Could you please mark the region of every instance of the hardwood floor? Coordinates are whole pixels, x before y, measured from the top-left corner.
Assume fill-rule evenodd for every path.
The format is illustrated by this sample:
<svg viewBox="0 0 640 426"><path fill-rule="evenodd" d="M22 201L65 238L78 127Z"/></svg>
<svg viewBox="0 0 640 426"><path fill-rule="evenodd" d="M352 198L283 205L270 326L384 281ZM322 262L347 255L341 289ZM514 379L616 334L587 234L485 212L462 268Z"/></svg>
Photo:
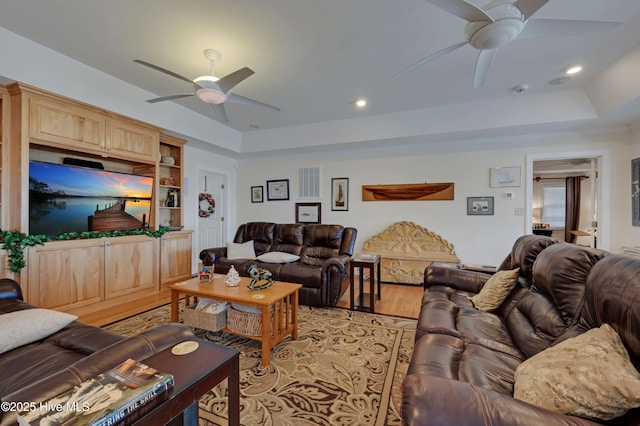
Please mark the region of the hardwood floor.
<svg viewBox="0 0 640 426"><path fill-rule="evenodd" d="M419 286L390 284L381 284L381 299L375 303L375 313L397 316L416 319L418 318L420 308L423 294L423 287ZM347 290L336 306L345 308L349 308L349 292ZM358 285L356 281L355 296L357 298L359 294ZM365 290L369 286L365 285Z"/></svg>

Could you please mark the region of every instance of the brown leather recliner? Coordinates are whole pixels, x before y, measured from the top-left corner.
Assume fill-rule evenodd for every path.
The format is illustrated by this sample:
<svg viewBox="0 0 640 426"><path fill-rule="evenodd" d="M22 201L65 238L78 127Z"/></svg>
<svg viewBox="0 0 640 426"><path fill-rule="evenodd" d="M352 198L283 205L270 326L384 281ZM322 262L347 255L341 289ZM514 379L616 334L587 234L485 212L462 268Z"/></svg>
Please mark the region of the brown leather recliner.
<svg viewBox="0 0 640 426"><path fill-rule="evenodd" d="M353 254L357 233L355 228L332 224L279 224L267 222L251 222L240 225L232 242L241 244L252 240L256 257L268 252L286 252L301 257L298 261L287 263L266 263L253 259L227 259L227 247L209 248L200 252L199 257L204 265L215 265L215 273L227 274L232 264L241 276L249 276L248 270L253 263L270 271L274 280L301 284L303 286L299 292L299 303L304 305L319 306L335 306L349 281L349 263Z"/></svg>
<svg viewBox="0 0 640 426"><path fill-rule="evenodd" d="M521 362L547 348L607 322L619 333L635 366L640 365L640 260L565 243L559 243L547 237L527 236L520 238L501 266L502 270L521 267L519 284L495 313L482 312L474 307L469 298L478 292L489 276L468 271L430 267L425 270L425 290L413 355L403 386L403 420L406 425L590 425L597 423L581 418L558 414L515 399L513 395L514 373ZM640 425L640 409L634 409L607 424Z"/></svg>
<svg viewBox="0 0 640 426"><path fill-rule="evenodd" d="M190 328L178 323L168 324L151 329L131 337L125 337L107 331L101 328L74 321L61 330L41 340L21 346L0 354L0 401L26 402L41 401L52 397L119 364L128 358L141 360L183 341L196 338ZM20 286L14 280L3 278L0 282L0 316L11 312L35 308L23 301ZM0 411L0 425L16 425L15 413Z"/></svg>

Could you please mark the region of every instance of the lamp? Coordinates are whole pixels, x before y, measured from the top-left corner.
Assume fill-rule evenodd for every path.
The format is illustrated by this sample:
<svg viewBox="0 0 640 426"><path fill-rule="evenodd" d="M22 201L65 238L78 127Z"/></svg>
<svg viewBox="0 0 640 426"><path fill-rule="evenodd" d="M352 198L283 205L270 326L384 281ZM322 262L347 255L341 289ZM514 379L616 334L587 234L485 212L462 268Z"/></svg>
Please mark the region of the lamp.
<svg viewBox="0 0 640 426"><path fill-rule="evenodd" d="M196 91L196 96L205 103L212 104L222 104L228 99L227 95L220 90L220 88L216 82L220 79L211 75L201 76L195 79L194 82L198 88Z"/></svg>

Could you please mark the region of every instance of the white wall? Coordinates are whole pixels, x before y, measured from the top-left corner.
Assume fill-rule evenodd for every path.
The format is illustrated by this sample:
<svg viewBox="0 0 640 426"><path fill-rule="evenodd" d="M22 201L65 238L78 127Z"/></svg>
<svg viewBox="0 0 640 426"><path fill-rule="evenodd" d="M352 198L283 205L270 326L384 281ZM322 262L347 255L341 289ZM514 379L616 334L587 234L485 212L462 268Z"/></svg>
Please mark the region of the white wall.
<svg viewBox="0 0 640 426"><path fill-rule="evenodd" d="M586 150L605 150L611 153L611 164L603 164L604 169L615 170L612 188L607 188L614 206L620 205L627 212L631 204L623 200L628 191L628 176L617 172L628 168L629 137L626 132L595 135L566 134L534 138L528 135L501 141L468 141L463 143L419 144L407 147L354 151L345 154L323 155L305 155L247 161L239 161L236 223L261 220L285 223L294 222L296 183L296 169L301 166L320 165L322 169L322 222L356 227L358 231L356 250L360 250L364 241L396 221L412 221L440 235L454 245L456 253L463 263L497 264L505 257L517 237L528 232L525 228L525 218L515 214L514 208L525 208L525 158L530 153L561 153ZM455 199L451 201L397 201L363 202L361 194L362 185L381 184L418 183L425 182L455 182ZM250 186L262 185L273 179L290 179L290 201L266 201L258 204L250 202ZM514 188L489 188L489 169L498 166L522 166L522 186ZM330 209L331 177L349 177L349 212L335 212ZM467 216L465 199L470 196L494 196L495 214L491 216ZM609 250L618 251L631 227L629 214L628 225L618 223L604 227L613 230ZM507 191L514 192L515 200L505 200L502 194Z"/></svg>

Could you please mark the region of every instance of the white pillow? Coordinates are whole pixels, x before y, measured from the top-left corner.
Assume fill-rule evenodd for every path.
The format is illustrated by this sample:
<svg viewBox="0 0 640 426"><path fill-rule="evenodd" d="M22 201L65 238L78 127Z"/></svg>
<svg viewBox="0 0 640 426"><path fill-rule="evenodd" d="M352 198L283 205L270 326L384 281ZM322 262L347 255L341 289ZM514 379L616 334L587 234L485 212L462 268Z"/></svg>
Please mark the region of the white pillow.
<svg viewBox="0 0 640 426"><path fill-rule="evenodd" d="M6 313L0 315L0 354L4 353L21 346L41 340L59 331L78 318L77 316L61 312L38 308L34 308Z"/></svg>
<svg viewBox="0 0 640 426"><path fill-rule="evenodd" d="M253 239L244 243L239 243L227 242L227 259L231 260L238 259L256 259L254 248L254 244Z"/></svg>
<svg viewBox="0 0 640 426"><path fill-rule="evenodd" d="M257 257L257 260L267 263L289 263L294 262L300 259L300 257L296 255L290 253L284 252L267 252Z"/></svg>

